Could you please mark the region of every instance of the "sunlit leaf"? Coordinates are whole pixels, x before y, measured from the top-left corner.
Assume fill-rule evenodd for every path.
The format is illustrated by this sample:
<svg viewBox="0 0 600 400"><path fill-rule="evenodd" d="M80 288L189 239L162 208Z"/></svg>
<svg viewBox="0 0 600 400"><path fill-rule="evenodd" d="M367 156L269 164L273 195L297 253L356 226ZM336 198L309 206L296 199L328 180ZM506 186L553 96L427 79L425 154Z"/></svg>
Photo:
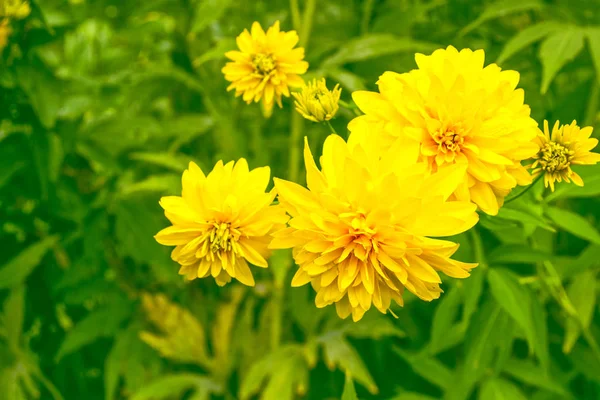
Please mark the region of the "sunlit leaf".
<svg viewBox="0 0 600 400"><path fill-rule="evenodd" d="M596 305L596 271L588 270L575 277L567 288L567 294L578 315L580 322L574 320L568 317L566 325L566 333L563 345L563 352L568 353L570 352L581 333L582 324L585 329L589 328Z"/></svg>
<svg viewBox="0 0 600 400"><path fill-rule="evenodd" d="M358 400L358 399L354 385L354 384L350 375L346 373L345 380L344 389L342 395L341 400Z"/></svg>
<svg viewBox="0 0 600 400"><path fill-rule="evenodd" d="M516 263L520 264L527 263L535 263L550 260L552 255L525 245L504 245L495 248L488 256L488 262L491 264L503 264Z"/></svg>
<svg viewBox="0 0 600 400"><path fill-rule="evenodd" d="M551 220L560 228L576 236L595 244L600 244L600 234L598 231L590 222L580 215L565 209L550 206L546 209L546 213Z"/></svg>
<svg viewBox="0 0 600 400"><path fill-rule="evenodd" d="M600 27L591 27L586 29L586 34L588 41L592 58L593 60L596 71L596 77L600 82Z"/></svg>
<svg viewBox="0 0 600 400"><path fill-rule="evenodd" d="M508 58L530 45L542 39L552 33L560 29L564 28L564 26L554 21L544 21L528 27L520 31L505 44L503 49L497 60L497 64L501 64Z"/></svg>
<svg viewBox="0 0 600 400"><path fill-rule="evenodd" d="M161 377L140 389L129 399L134 400L169 399L174 396L181 397L187 390L194 390L196 397L200 391L205 396L200 398L208 399L211 393L219 393L222 388L208 377L203 375L188 373L180 373Z"/></svg>
<svg viewBox="0 0 600 400"><path fill-rule="evenodd" d="M482 386L479 396L479 400L528 400L517 386L510 381L500 378L492 378L485 381Z"/></svg>
<svg viewBox="0 0 600 400"><path fill-rule="evenodd" d="M543 73L541 87L541 93L544 94L552 81L561 68L567 63L575 58L579 52L583 49L585 33L582 29L575 27L568 27L547 37L542 44L539 51L539 57L542 63L543 69Z"/></svg>
<svg viewBox="0 0 600 400"><path fill-rule="evenodd" d="M0 325L5 329L7 343L14 348L19 348L23 329L24 313L25 290L25 286L17 286L11 290L8 297L5 301L3 307L2 314L0 314Z"/></svg>

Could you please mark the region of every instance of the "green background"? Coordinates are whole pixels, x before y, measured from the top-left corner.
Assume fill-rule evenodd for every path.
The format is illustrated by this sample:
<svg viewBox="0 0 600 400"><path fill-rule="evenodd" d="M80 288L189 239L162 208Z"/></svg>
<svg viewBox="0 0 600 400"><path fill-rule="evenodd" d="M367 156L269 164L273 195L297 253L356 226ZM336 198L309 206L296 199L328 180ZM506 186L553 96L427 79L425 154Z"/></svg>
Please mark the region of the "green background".
<svg viewBox="0 0 600 400"><path fill-rule="evenodd" d="M287 252L276 253L268 270L253 268L257 286L249 289L235 282L219 289L211 278L184 283L167 249L154 242L153 235L168 224L157 202L162 194L179 194L181 173L192 159L208 172L217 160L247 159L251 167L270 165L274 176L286 178L302 142L291 140L291 131L307 137L317 156L329 128L296 117L290 99L266 121L257 105L248 106L225 90L228 84L221 74L225 51L235 48L234 37L257 20L265 27L280 19L283 31L299 27L310 68L306 78L327 76L329 87L340 82L346 102L354 89L376 90L375 81L385 71L407 72L415 67L414 54L452 45L486 50L486 62L521 72L521 84L535 119L599 126L600 32L600 2L596 0L416 1L284 0L260 1L205 0L36 0L29 18L10 22L14 31L0 59L0 399L259 399L288 400L304 392L307 399L384 399L407 400L448 399L600 399L600 326L597 277L600 266L600 166L578 168L586 187L562 184L550 195L539 184L494 217L482 216L477 229L452 239L462 244L456 259L483 263L466 281L443 277L445 294L430 304L407 295L405 308L393 307L398 319L371 310L360 323L339 320L333 308L316 309L311 287L289 288L293 267ZM140 339L140 332L159 333L140 303L143 293L161 293L197 318L202 328L193 335L184 335L180 352L166 358ZM332 123L340 134L354 114L343 108ZM190 357L196 350L208 355L209 364Z"/></svg>

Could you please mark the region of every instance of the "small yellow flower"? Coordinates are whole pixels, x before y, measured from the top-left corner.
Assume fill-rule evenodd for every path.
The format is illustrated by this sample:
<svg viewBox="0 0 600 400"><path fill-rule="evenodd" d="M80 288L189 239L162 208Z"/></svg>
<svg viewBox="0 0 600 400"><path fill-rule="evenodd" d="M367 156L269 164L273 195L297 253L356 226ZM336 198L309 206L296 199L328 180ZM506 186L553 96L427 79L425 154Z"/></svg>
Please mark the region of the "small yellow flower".
<svg viewBox="0 0 600 400"><path fill-rule="evenodd" d="M160 204L173 225L160 231L155 237L161 245L176 246L171 255L172 259L181 265L179 272L190 280L211 275L215 278L218 285L223 286L233 278L248 286L253 286L255 282L247 262L260 267L267 268L268 245L271 239L271 233L282 228L288 219L283 208L278 205L271 205L276 195L275 191L264 192L270 180L270 167L261 167L250 171L246 160L242 158L234 164L233 160L225 165L220 160L206 177L195 163L190 163L188 170L184 171L182 179L182 196L168 196L161 199Z"/></svg>
<svg viewBox="0 0 600 400"><path fill-rule="evenodd" d="M143 341L166 357L177 361L207 364L209 359L206 349L204 329L196 318L188 311L171 302L162 294L155 295L143 294L142 303L147 316L158 332L154 333L144 331L140 333L140 337Z"/></svg>
<svg viewBox="0 0 600 400"><path fill-rule="evenodd" d="M10 28L9 21L8 19L5 19L0 22L0 51L4 49L8 43L8 41L9 37L12 32L12 29Z"/></svg>
<svg viewBox="0 0 600 400"><path fill-rule="evenodd" d="M304 60L304 48L293 48L299 41L296 31L282 32L278 21L265 32L257 21L253 23L251 31L245 30L236 38L239 51L229 51L224 55L233 61L228 62L222 70L226 80L232 82L226 90L235 90L235 96L243 96L243 100L248 104L262 100L263 112L266 117L270 116L275 102L281 107L281 96L290 97L289 87L301 87L304 82L299 75L306 73L309 64Z"/></svg>
<svg viewBox="0 0 600 400"><path fill-rule="evenodd" d="M455 243L430 237L455 235L472 227L478 220L475 204L464 201L446 201L462 180L466 166L457 164L434 175L427 174L427 163L416 163L399 140L385 153L374 141L365 141L352 134L347 143L337 135L330 135L325 141L319 171L306 142L304 154L308 189L289 181L274 179L279 201L291 216L289 227L274 234L272 248L293 248L294 261L300 266L292 281L292 286L300 286L310 282L317 293L315 303L319 308L335 303L338 316L345 318L351 314L354 321L359 320L372 305L385 314L392 300L403 305L402 295L405 288L423 300L430 301L439 297L441 293L439 271L456 278L465 278L476 264L469 264L449 259L459 246Z"/></svg>
<svg viewBox="0 0 600 400"><path fill-rule="evenodd" d="M10 18L21 19L26 18L30 14L31 10L29 3L27 1L17 0L0 0L0 16L8 17Z"/></svg>
<svg viewBox="0 0 600 400"><path fill-rule="evenodd" d="M531 165L533 177L536 177L543 173L545 187L549 186L554 192L554 183L564 181L568 183L572 180L577 186L583 186L583 181L579 175L571 169L571 165L581 164L586 165L593 165L600 161L600 154L590 151L598 144L598 140L590 137L593 131L592 127L579 128L574 120L570 125L561 125L557 120L550 135L548 121L544 121L544 132L539 131L536 141L539 147L539 152L534 158L535 162Z"/></svg>
<svg viewBox="0 0 600 400"><path fill-rule="evenodd" d="M341 90L338 83L331 91L327 89L325 78L318 80L315 79L302 87L302 91L291 93L295 100L295 106L297 111L305 118L312 121L317 122L330 121L335 115L339 108L338 104L341 94Z"/></svg>
<svg viewBox="0 0 600 400"><path fill-rule="evenodd" d="M408 73L385 72L378 80L379 93L361 91L353 93L353 100L366 115L355 118L349 125L350 132L360 131L383 137L385 146L400 136L407 147L429 165L429 172L435 173L455 164L462 164L467 167L462 180L454 195L461 200L472 201L488 214L495 215L509 193L517 184L524 185L531 183L531 177L520 162L533 156L538 149L534 142L537 124L530 116L530 107L524 104L524 91L516 88L520 78L518 72L508 70L502 71L495 63L484 67L484 51L464 49L460 51L450 46L446 49L438 49L431 55L416 54L418 68Z"/></svg>

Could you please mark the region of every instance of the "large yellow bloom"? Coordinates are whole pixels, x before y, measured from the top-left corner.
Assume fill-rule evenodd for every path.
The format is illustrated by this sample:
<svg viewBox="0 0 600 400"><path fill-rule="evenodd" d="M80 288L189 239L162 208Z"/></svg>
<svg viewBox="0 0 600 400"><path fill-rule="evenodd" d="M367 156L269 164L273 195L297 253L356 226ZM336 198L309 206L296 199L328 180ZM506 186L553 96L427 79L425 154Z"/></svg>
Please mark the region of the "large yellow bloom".
<svg viewBox="0 0 600 400"><path fill-rule="evenodd" d="M459 164L444 169L435 175L428 174L426 163L415 163L415 159L399 142L381 155L379 145L352 134L347 145L338 135L331 135L325 141L319 170L306 143L304 152L308 189L292 182L275 179L279 201L292 217L287 228L275 233L271 248L293 248L294 258L299 268L292 281L294 287L310 282L317 292L316 305L320 308L335 302L338 315L343 318L351 314L354 320L359 320L372 305L385 314L392 299L402 306L402 294L405 288L424 300L430 301L441 296L439 270L452 277L465 278L476 264L468 264L449 259L459 246L452 242L429 238L429 236L449 236L465 231L477 222L476 206L468 201L446 201L462 179L466 166Z"/></svg>
<svg viewBox="0 0 600 400"><path fill-rule="evenodd" d="M271 205L276 195L274 190L264 193L270 179L270 167L256 168L250 172L245 158L236 162L230 162L225 165L220 160L206 177L196 164L192 162L184 173L182 179L182 196L168 196L161 199L160 203L172 225L160 231L155 237L161 245L176 246L172 253L172 259L182 265L179 273L185 275L188 280L212 275L221 287L233 278L246 285L254 286L254 279L247 262L260 267L267 268L268 245L271 239L271 233L282 228L287 220L284 209L277 205Z"/></svg>
<svg viewBox="0 0 600 400"><path fill-rule="evenodd" d="M225 79L232 82L227 91L235 89L236 98L243 95L243 100L249 104L253 101L257 102L262 99L263 110L266 116L270 116L275 101L281 107L281 96L290 97L289 87L300 87L304 83L299 74L304 74L308 68L308 63L304 60L304 48L293 48L299 41L296 31L280 32L279 20L265 32L258 22L254 22L250 33L246 29L236 38L239 51L230 51L224 54L234 62L228 62L222 70L225 75Z"/></svg>
<svg viewBox="0 0 600 400"><path fill-rule="evenodd" d="M359 107L367 115L355 118L348 127L352 131L372 132L384 138L384 145L389 145L394 138L401 137L412 151L419 154L420 159L427 162L430 172L441 171L454 164L465 164L466 171L455 193L457 199L474 201L485 213L495 215L502 204L505 196L518 184L530 184L531 177L519 161L532 157L537 152L537 147L533 142L537 134L536 123L530 116L530 108L524 104L524 91L516 88L520 75L515 71L502 71L495 63L484 67L484 51L458 50L451 46L446 49L437 50L430 56L416 54L416 61L419 68L408 73L385 72L380 78L378 84L380 93L364 92L354 92L353 98Z"/></svg>
<svg viewBox="0 0 600 400"><path fill-rule="evenodd" d="M590 137L593 131L592 127L579 128L574 120L570 125L561 125L557 120L550 135L548 122L544 120L544 132L539 131L536 142L539 146L539 153L534 157L535 161L531 166L533 169L532 173L536 177L543 172L545 186L554 191L554 183L564 181L568 183L572 180L577 186L583 186L583 181L579 175L571 169L571 165L581 164L592 165L600 161L600 154L590 152L598 144L598 140Z"/></svg>

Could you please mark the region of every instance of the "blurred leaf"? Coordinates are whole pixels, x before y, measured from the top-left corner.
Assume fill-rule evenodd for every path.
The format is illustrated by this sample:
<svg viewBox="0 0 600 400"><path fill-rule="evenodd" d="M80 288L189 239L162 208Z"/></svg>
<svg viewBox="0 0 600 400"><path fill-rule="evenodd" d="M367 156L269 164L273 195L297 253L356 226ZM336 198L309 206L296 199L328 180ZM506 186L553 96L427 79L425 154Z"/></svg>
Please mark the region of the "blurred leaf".
<svg viewBox="0 0 600 400"><path fill-rule="evenodd" d="M435 400L435 398L430 396L414 392L404 392L397 395L390 399L388 400Z"/></svg>
<svg viewBox="0 0 600 400"><path fill-rule="evenodd" d="M403 52L429 52L437 48L437 45L430 43L418 41L404 37L398 37L388 34L369 34L353 39L341 46L336 53L323 61L321 68L328 69L352 62L365 61L370 59L392 54Z"/></svg>
<svg viewBox="0 0 600 400"><path fill-rule="evenodd" d="M511 263L523 264L524 263L535 263L549 260L553 257L552 255L536 249L532 249L531 247L523 245L503 245L495 248L488 256L488 262L495 265Z"/></svg>
<svg viewBox="0 0 600 400"><path fill-rule="evenodd" d="M565 27L563 25L553 21L544 21L528 27L520 31L505 44L503 49L496 62L499 65L516 53L530 45L553 33Z"/></svg>
<svg viewBox="0 0 600 400"><path fill-rule="evenodd" d="M358 400L358 399L352 378L349 374L346 374L345 379L344 389L342 395L341 400Z"/></svg>
<svg viewBox="0 0 600 400"><path fill-rule="evenodd" d="M543 74L541 86L541 93L545 94L553 79L561 68L568 62L574 59L583 48L584 44L584 31L579 28L570 26L547 37L542 44L539 51L539 57L542 63L543 69Z"/></svg>
<svg viewBox="0 0 600 400"><path fill-rule="evenodd" d="M575 258L565 263L562 270L558 271L563 279L576 275L590 268L594 268L600 265L600 245L590 244Z"/></svg>
<svg viewBox="0 0 600 400"><path fill-rule="evenodd" d="M460 36L464 35L473 30L485 22L489 20L506 16L514 13L521 12L533 9L540 9L543 7L543 3L537 0L501 0L487 6L485 10L481 13L477 19L466 26L459 32Z"/></svg>
<svg viewBox="0 0 600 400"><path fill-rule="evenodd" d="M458 288L454 287L438 302L431 325L431 338L427 349L433 354L443 351L456 344L454 339L454 335L450 334L455 326L461 304L462 298L461 293ZM461 340L466 331L464 328L459 331Z"/></svg>
<svg viewBox="0 0 600 400"><path fill-rule="evenodd" d="M0 188L7 184L14 174L20 170L26 165L24 161L19 161L6 165L1 161L2 164L0 168Z"/></svg>
<svg viewBox="0 0 600 400"><path fill-rule="evenodd" d="M554 380L541 368L530 360L524 359L518 359L512 358L506 364L503 372L507 373L516 379L530 385L545 389L566 397L568 396L567 392L559 383Z"/></svg>
<svg viewBox="0 0 600 400"><path fill-rule="evenodd" d="M590 27L586 29L586 35L589 43L590 51L596 71L596 77L599 82L600 80L600 27Z"/></svg>
<svg viewBox="0 0 600 400"><path fill-rule="evenodd" d="M472 271L469 279L461 282L463 284L460 286L464 299L464 304L462 322L467 328L472 316L478 308L481 295L485 281L486 275L486 270L480 267Z"/></svg>
<svg viewBox="0 0 600 400"><path fill-rule="evenodd" d="M415 372L428 381L444 390L453 384L453 377L448 367L446 366L436 358L425 355L419 354L414 355L404 351L396 346L392 349L406 360Z"/></svg>
<svg viewBox="0 0 600 400"><path fill-rule="evenodd" d="M555 191L548 194L545 198L545 202L549 203L558 199L569 198L578 198L595 197L600 195L600 164L594 165L574 166L574 171L580 175L584 182L584 186L581 187L573 184L568 184L564 183L556 186Z"/></svg>
<svg viewBox="0 0 600 400"><path fill-rule="evenodd" d="M573 319L568 317L566 324L566 333L563 345L563 352L569 354L581 333L581 325L586 329L590 327L593 315L596 305L596 271L585 271L575 277L567 288L567 294L579 316L581 324Z"/></svg>
<svg viewBox="0 0 600 400"><path fill-rule="evenodd" d="M366 387L372 394L376 394L378 389L373 379L357 351L341 335L335 334L325 335L318 339L323 346L325 361L328 367L332 370L336 365L344 372L351 375L355 381Z"/></svg>
<svg viewBox="0 0 600 400"><path fill-rule="evenodd" d="M228 51L232 50L236 48L236 42L234 38L223 38L216 43L216 45L193 60L193 67L198 68L205 63L211 61L224 59L225 57L224 53ZM225 3L230 2L230 0L223 2Z"/></svg>
<svg viewBox="0 0 600 400"><path fill-rule="evenodd" d="M497 215L494 219L498 218L518 222L523 225L526 224L531 224L547 230L554 232L554 228L542 217L534 214L525 212L515 208L502 207L499 211Z"/></svg>
<svg viewBox="0 0 600 400"><path fill-rule="evenodd" d="M29 65L22 65L17 68L17 75L20 86L26 94L41 123L45 128L49 129L54 126L60 105L61 85L51 73L45 68L41 62L34 62Z"/></svg>
<svg viewBox="0 0 600 400"><path fill-rule="evenodd" d="M394 322L391 316L378 313L366 313L364 317L358 322L350 322L344 330L346 335L356 338L364 338L379 339L386 336L397 337L405 337L406 335ZM314 310L310 313L314 314Z"/></svg>
<svg viewBox="0 0 600 400"><path fill-rule="evenodd" d="M202 375L190 373L179 373L161 377L142 388L131 396L130 400L170 399L174 396L182 397L185 392L191 389L195 391L198 399L209 399L211 393L218 393L222 390L220 386L213 381L208 377Z"/></svg>
<svg viewBox="0 0 600 400"><path fill-rule="evenodd" d="M12 289L4 303L3 307L3 311L0 315L0 327L4 328L6 335L6 339L9 346L16 349L20 347L21 337L23 330L23 325L25 309L25 286L17 286Z"/></svg>
<svg viewBox="0 0 600 400"><path fill-rule="evenodd" d="M305 391L308 383L308 372L306 363L303 358L302 349L296 345L286 345L267 355L251 366L240 387L239 398L243 400L250 398L254 394L259 392L264 381L268 380L260 397L263 400L292 400L296 391Z"/></svg>
<svg viewBox="0 0 600 400"><path fill-rule="evenodd" d="M573 364L576 370L582 374L587 378L596 382L600 382L600 361L589 347L577 342L569 355L569 359Z"/></svg>
<svg viewBox="0 0 600 400"><path fill-rule="evenodd" d="M188 168L189 162L191 161L189 156L178 154L160 153L140 152L129 154L130 159L167 168L179 173L181 173Z"/></svg>
<svg viewBox="0 0 600 400"><path fill-rule="evenodd" d="M93 311L82 320L76 324L74 328L66 334L64 341L61 344L56 356L56 361L59 362L63 357L76 351L102 337L112 336L117 333L122 322L131 316L131 309L130 305L124 302L117 302L115 303Z"/></svg>
<svg viewBox="0 0 600 400"><path fill-rule="evenodd" d="M501 378L492 378L485 381L482 386L479 396L479 400L527 400L527 399L520 389L511 382Z"/></svg>
<svg viewBox="0 0 600 400"><path fill-rule="evenodd" d="M49 148L48 163L45 167L47 168L50 182L56 182L58 179L65 154L64 153L63 144L60 137L56 134L50 133L48 139Z"/></svg>
<svg viewBox="0 0 600 400"><path fill-rule="evenodd" d="M190 33L198 33L204 29L213 22L220 19L232 2L232 0L201 0L196 3L198 4L195 11Z"/></svg>
<svg viewBox="0 0 600 400"><path fill-rule="evenodd" d="M525 332L530 351L537 349L536 341L537 339L532 315L531 300L526 288L521 285L511 272L501 269L494 268L489 271L488 276L491 292L498 303L521 327Z"/></svg>
<svg viewBox="0 0 600 400"><path fill-rule="evenodd" d="M541 300L536 294L530 291L529 294L531 301L531 312L534 331L535 345L535 352L543 369L546 371L550 371L550 356L549 352L548 329L547 313Z"/></svg>
<svg viewBox="0 0 600 400"><path fill-rule="evenodd" d="M600 244L600 234L596 228L582 216L573 212L559 208L550 206L546 209L546 213L551 220L560 228L578 237L593 243L596 244Z"/></svg>
<svg viewBox="0 0 600 400"><path fill-rule="evenodd" d="M128 184L123 184L120 195L124 197L141 194L148 192L156 192L160 194L165 194L177 193L181 187L181 179L180 175L170 174L156 174L137 182Z"/></svg>
<svg viewBox="0 0 600 400"><path fill-rule="evenodd" d="M344 69L340 68L334 68L326 70L326 76L340 83L343 88L350 92L361 90L366 90L363 78L360 77Z"/></svg>
<svg viewBox="0 0 600 400"><path fill-rule="evenodd" d="M9 261L0 268L0 289L16 286L24 282L29 275L39 264L48 250L52 248L59 238L56 236L51 236L45 238L38 242L31 245Z"/></svg>

